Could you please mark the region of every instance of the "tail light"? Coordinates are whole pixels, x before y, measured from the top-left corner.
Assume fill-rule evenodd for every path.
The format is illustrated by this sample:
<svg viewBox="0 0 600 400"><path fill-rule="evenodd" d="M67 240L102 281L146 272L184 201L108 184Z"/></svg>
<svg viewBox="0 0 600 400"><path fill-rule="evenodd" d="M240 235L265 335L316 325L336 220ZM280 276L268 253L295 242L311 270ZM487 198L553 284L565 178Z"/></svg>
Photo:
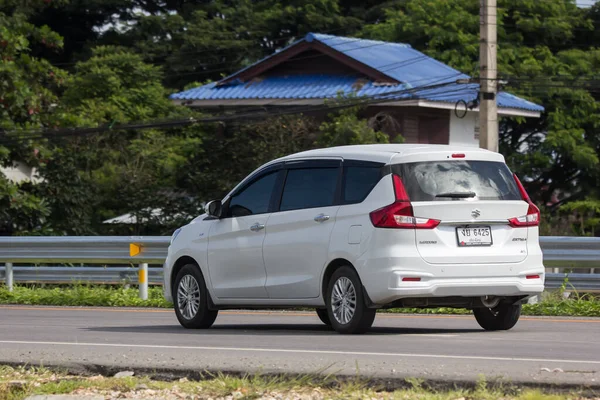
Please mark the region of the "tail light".
<svg viewBox="0 0 600 400"><path fill-rule="evenodd" d="M375 227L384 228L407 229L432 229L438 226L440 222L439 220L415 217L411 203L401 179L398 175L393 175L393 182L396 201L392 204L374 211L370 213L370 217L371 221Z"/></svg>
<svg viewBox="0 0 600 400"><path fill-rule="evenodd" d="M516 183L522 198L522 199L528 203L528 210L526 215L509 219L509 225L516 228L521 227L538 226L540 221L540 211L538 207L532 202L529 196L516 174L513 174Z"/></svg>

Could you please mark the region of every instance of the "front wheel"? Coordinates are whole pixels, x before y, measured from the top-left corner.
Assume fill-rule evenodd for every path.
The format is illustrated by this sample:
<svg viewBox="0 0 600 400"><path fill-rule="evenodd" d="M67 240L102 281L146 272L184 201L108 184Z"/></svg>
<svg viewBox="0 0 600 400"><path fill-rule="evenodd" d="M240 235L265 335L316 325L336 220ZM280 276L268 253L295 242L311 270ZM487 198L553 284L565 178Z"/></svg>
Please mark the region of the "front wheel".
<svg viewBox="0 0 600 400"><path fill-rule="evenodd" d="M208 292L206 288L205 282L198 266L192 264L188 264L183 267L176 276L174 288L175 311L180 324L184 327L190 329L204 329L209 328L213 324L217 317L218 311L208 309Z"/></svg>
<svg viewBox="0 0 600 400"><path fill-rule="evenodd" d="M521 312L521 305L505 304L500 304L493 308L475 308L473 311L475 317L480 326L484 329L489 331L508 330L515 326L519 319Z"/></svg>
<svg viewBox="0 0 600 400"><path fill-rule="evenodd" d="M336 270L333 274L329 283L327 293L327 309L329 318L331 325L337 332L347 334L353 334L364 333L372 326L375 316L376 310L366 306L361 282L355 270L347 265Z"/></svg>

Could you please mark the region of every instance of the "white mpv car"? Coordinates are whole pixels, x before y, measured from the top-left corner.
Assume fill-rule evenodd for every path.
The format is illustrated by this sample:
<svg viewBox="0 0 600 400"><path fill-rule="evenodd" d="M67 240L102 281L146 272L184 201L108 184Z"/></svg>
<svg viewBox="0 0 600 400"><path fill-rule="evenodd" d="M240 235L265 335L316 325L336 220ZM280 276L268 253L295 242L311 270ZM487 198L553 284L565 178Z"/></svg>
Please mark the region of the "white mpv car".
<svg viewBox="0 0 600 400"><path fill-rule="evenodd" d="M284 157L265 164L239 183L223 200L207 204L207 212L173 234L164 269L165 298L174 302L177 319L185 328L209 328L216 319L218 310L236 308L313 307L321 321L341 333L360 333L370 329L378 308L405 307L462 307L472 309L478 323L486 330L504 330L512 328L519 319L522 302L544 290L544 270L538 230L540 214L516 176L511 173L500 154L479 149L438 145L384 145L350 146L313 150Z"/></svg>

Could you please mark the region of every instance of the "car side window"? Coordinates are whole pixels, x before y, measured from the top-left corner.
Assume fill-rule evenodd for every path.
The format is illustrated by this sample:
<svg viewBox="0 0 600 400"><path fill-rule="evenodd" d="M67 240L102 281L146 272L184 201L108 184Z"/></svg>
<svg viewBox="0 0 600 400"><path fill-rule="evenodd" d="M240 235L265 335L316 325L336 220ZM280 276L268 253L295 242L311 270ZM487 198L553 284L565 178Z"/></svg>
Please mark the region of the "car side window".
<svg viewBox="0 0 600 400"><path fill-rule="evenodd" d="M330 206L334 204L339 171L338 168L325 167L327 168L314 168L292 169L288 170L281 201L280 211L285 211L299 209L304 209Z"/></svg>
<svg viewBox="0 0 600 400"><path fill-rule="evenodd" d="M267 213L269 209L270 202L274 187L277 179L278 171L275 171L261 177L257 180L247 186L240 192L232 196L228 208L227 217L239 217L243 216Z"/></svg>
<svg viewBox="0 0 600 400"><path fill-rule="evenodd" d="M343 204L354 204L362 202L365 199L381 178L381 167L363 166L350 166L344 168L343 193Z"/></svg>

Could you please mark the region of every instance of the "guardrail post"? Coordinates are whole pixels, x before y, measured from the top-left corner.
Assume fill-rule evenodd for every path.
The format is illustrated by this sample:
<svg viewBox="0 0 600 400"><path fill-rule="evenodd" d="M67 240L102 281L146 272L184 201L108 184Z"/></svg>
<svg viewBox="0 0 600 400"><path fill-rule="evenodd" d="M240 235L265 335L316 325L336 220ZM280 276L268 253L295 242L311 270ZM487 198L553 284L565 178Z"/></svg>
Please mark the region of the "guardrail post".
<svg viewBox="0 0 600 400"><path fill-rule="evenodd" d="M6 286L7 286L9 292L13 292L13 281L14 283L13 276L13 267L12 263L7 262L5 265L6 282Z"/></svg>
<svg viewBox="0 0 600 400"><path fill-rule="evenodd" d="M148 263L140 263L138 267L138 273L139 293L139 297L143 300L148 300Z"/></svg>

